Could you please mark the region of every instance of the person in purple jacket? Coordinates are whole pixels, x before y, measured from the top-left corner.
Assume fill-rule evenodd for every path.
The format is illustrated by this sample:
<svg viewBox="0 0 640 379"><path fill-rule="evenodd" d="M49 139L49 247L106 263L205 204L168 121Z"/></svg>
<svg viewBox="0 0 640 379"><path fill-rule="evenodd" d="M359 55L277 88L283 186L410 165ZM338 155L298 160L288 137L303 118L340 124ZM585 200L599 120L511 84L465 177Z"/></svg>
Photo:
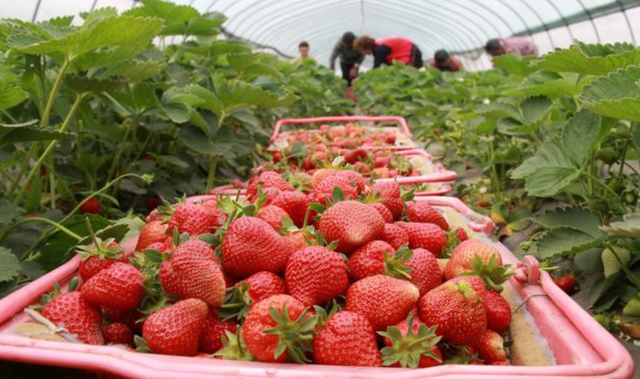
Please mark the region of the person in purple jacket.
<svg viewBox="0 0 640 379"><path fill-rule="evenodd" d="M494 57L510 53L513 53L520 56L538 56L538 51L537 47L532 41L524 37L514 36L512 37L493 39L489 40L485 46L485 50L490 56Z"/></svg>

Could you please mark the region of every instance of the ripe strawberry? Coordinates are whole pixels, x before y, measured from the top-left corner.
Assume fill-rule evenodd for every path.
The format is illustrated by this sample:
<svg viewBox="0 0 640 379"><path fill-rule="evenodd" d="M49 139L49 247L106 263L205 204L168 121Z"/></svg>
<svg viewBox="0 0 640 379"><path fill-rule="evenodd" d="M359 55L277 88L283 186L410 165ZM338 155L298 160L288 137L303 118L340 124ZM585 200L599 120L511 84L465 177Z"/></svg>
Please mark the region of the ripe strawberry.
<svg viewBox="0 0 640 379"><path fill-rule="evenodd" d="M179 299L195 298L203 301L213 308L220 307L225 297L225 280L217 258L209 245L199 239L193 239L179 245L174 251L169 259L163 262L160 267L160 280L165 291Z"/></svg>
<svg viewBox="0 0 640 379"><path fill-rule="evenodd" d="M357 281L374 275L385 274L388 269L390 276L395 276L393 271L397 269L407 271L404 265L404 262L400 262L397 268L393 264L393 260L395 253L395 249L387 243L379 240L374 240L362 246L350 255L348 263L349 275L355 281Z"/></svg>
<svg viewBox="0 0 640 379"><path fill-rule="evenodd" d="M364 177L360 173L350 170L339 170L335 175L340 177L344 177L350 180L351 184L354 185L357 191L358 195L364 191L366 185Z"/></svg>
<svg viewBox="0 0 640 379"><path fill-rule="evenodd" d="M507 359L505 350L504 349L504 340L499 334L491 330L487 330L477 344L478 354L486 363L491 364L498 362L503 362Z"/></svg>
<svg viewBox="0 0 640 379"><path fill-rule="evenodd" d="M436 327L429 328L411 313L406 319L395 325L387 328L386 332L377 332L384 337L383 341L386 347L382 349L383 361L385 366L417 368L424 368L442 365L443 361L443 356L440 350L436 344L440 341L441 337L436 336L435 331Z"/></svg>
<svg viewBox="0 0 640 379"><path fill-rule="evenodd" d="M353 312L344 311L336 314L327 321L317 334L313 342L314 361L318 364L345 366L365 366L376 367L381 366L380 354L377 347L375 332L371 324L364 316Z"/></svg>
<svg viewBox="0 0 640 379"><path fill-rule="evenodd" d="M267 222L276 232L280 233L282 229L283 225L283 218L289 218L289 214L281 208L277 206L273 205L269 205L260 209L257 215L257 217Z"/></svg>
<svg viewBox="0 0 640 379"><path fill-rule="evenodd" d="M145 293L143 285L144 279L142 274L136 268L129 264L118 262L112 265L108 268L100 272L83 284L81 291L83 298L94 305L115 310L124 311L128 311L137 307L140 303Z"/></svg>
<svg viewBox="0 0 640 379"><path fill-rule="evenodd" d="M409 275L412 277L407 280L418 288L420 292L420 296L422 296L442 283L442 274L439 267L437 259L432 253L424 249L419 248L417 249L413 249L412 257L403 264L409 269Z"/></svg>
<svg viewBox="0 0 640 379"><path fill-rule="evenodd" d="M223 347L222 338L225 334L225 331L229 331L232 333L236 333L237 323L233 320L222 321L216 311L210 310L208 315L203 325L199 345L199 351L211 354L215 353Z"/></svg>
<svg viewBox="0 0 640 379"><path fill-rule="evenodd" d="M387 207L385 206L381 203L372 203L368 205L375 209L382 215L385 222L386 223L392 223L393 221L393 216Z"/></svg>
<svg viewBox="0 0 640 379"><path fill-rule="evenodd" d="M356 199L360 192L357 187L357 186L353 180L343 175L334 174L327 177L314 187L313 194L315 201L325 204L327 199L331 199L335 187L339 187L344 194L345 199Z"/></svg>
<svg viewBox="0 0 640 379"><path fill-rule="evenodd" d="M165 241L166 237L168 226L159 220L155 220L157 221L152 221L144 225L141 230L139 236L135 251L141 251L145 249L153 243Z"/></svg>
<svg viewBox="0 0 640 379"><path fill-rule="evenodd" d="M409 246L411 249L422 248L427 250L435 255L436 257L440 255L446 242L446 235L442 229L435 224L431 224L407 222L397 222L396 224L402 227L407 233L409 237Z"/></svg>
<svg viewBox="0 0 640 379"><path fill-rule="evenodd" d="M361 148L357 148L359 149L347 150L343 151L342 154L344 157L346 163L349 164L353 164L359 161L362 161L367 159L367 151Z"/></svg>
<svg viewBox="0 0 640 379"><path fill-rule="evenodd" d="M68 292L55 297L45 305L42 315L57 326L66 328L69 332L76 335L80 341L87 344L96 345L103 345L104 341L101 330L102 317L98 308L95 307L84 299L79 291Z"/></svg>
<svg viewBox="0 0 640 379"><path fill-rule="evenodd" d="M144 249L154 250L158 251L162 253L167 253L172 251L173 249L173 244L169 245L165 243L165 241L161 242L156 242L149 245Z"/></svg>
<svg viewBox="0 0 640 379"><path fill-rule="evenodd" d="M502 266L502 260L498 251L491 246L485 244L479 240L474 239L465 241L459 244L452 253L449 261L444 271L445 278L450 279L461 275L465 273L475 273L481 276L490 287L498 289L500 284L506 280L512 273L509 266Z"/></svg>
<svg viewBox="0 0 640 379"><path fill-rule="evenodd" d="M487 316L487 328L500 334L504 333L507 329L510 323L512 316L511 308L509 304L501 294L491 291L485 291L484 301L485 309Z"/></svg>
<svg viewBox="0 0 640 379"><path fill-rule="evenodd" d="M371 170L367 164L361 161L357 161L353 166L353 170L363 175L369 174Z"/></svg>
<svg viewBox="0 0 640 379"><path fill-rule="evenodd" d="M384 157L380 156L379 157L375 157L373 160L373 166L376 168L380 168L387 167L391 161L393 157L392 156L388 156Z"/></svg>
<svg viewBox="0 0 640 379"><path fill-rule="evenodd" d="M576 281L574 276L570 274L569 274L559 277L553 278L554 283L559 287L566 293L570 295L574 292L574 289L576 285Z"/></svg>
<svg viewBox="0 0 640 379"><path fill-rule="evenodd" d="M407 233L403 228L396 224L386 223L384 229L381 239L382 240L390 244L395 250L399 249L402 245L409 245L409 237Z"/></svg>
<svg viewBox="0 0 640 379"><path fill-rule="evenodd" d="M289 243L291 247L291 251L294 252L299 250L307 246L307 241L306 241L304 232L300 231L293 231L283 237L289 242Z"/></svg>
<svg viewBox="0 0 640 379"><path fill-rule="evenodd" d="M390 170L386 167L382 167L380 168L376 168L371 171L371 177L375 179L383 179L390 178L391 176Z"/></svg>
<svg viewBox="0 0 640 379"><path fill-rule="evenodd" d="M253 199L257 196L258 192L258 188L260 185L263 189L270 188L275 188L282 191L293 191L294 187L283 178L277 172L271 171L264 171L258 176L253 178L249 183L246 193L249 200Z"/></svg>
<svg viewBox="0 0 640 379"><path fill-rule="evenodd" d="M289 241L277 233L267 222L255 217L241 217L231 223L227 231L221 246L223 265L226 273L237 278L244 278L260 271L268 271L276 273L284 271L288 259L292 252Z"/></svg>
<svg viewBox="0 0 640 379"><path fill-rule="evenodd" d="M385 206L390 210L395 221L400 217L404 206L401 196L401 192L400 185L395 182L376 182L371 188L370 193L376 194L380 193L380 198Z"/></svg>
<svg viewBox="0 0 640 379"><path fill-rule="evenodd" d="M218 206L218 204L217 200L209 200L211 201L206 201L200 204L201 207L210 211L215 214L215 219L218 220L219 225L223 225L227 218L227 215L224 213L222 211Z"/></svg>
<svg viewBox="0 0 640 379"><path fill-rule="evenodd" d="M394 278L384 275L377 275L365 278L351 285L347 293L345 310L358 313L366 317L372 324L376 330L382 330L389 326L397 323L404 319L411 310L416 304L419 298L419 290L412 284L406 281Z"/></svg>
<svg viewBox="0 0 640 379"><path fill-rule="evenodd" d="M296 226L301 227L303 226L308 207L310 202L308 196L302 192L298 191L283 191L275 198L271 204L272 205L279 207L287 213Z"/></svg>
<svg viewBox="0 0 640 379"><path fill-rule="evenodd" d="M78 253L83 258L79 268L79 273L81 278L85 282L98 273L117 262L129 262L124 256L124 253L122 247L111 239L104 241L96 238L95 243L88 245L78 247Z"/></svg>
<svg viewBox="0 0 640 379"><path fill-rule="evenodd" d="M233 290L220 311L220 315L227 319L232 318L243 319L248 313L251 306L255 303L275 295L286 294L287 292L285 282L277 275L271 272L265 271L260 271L233 285Z"/></svg>
<svg viewBox="0 0 640 379"><path fill-rule="evenodd" d="M83 200L83 201L80 207L80 212L83 214L99 214L101 210L101 201L94 197L91 197L91 198Z"/></svg>
<svg viewBox="0 0 640 379"><path fill-rule="evenodd" d="M317 225L319 231L323 236L326 241L338 241L337 251L344 252L350 252L370 241L380 238L384 230L384 219L376 210L364 204L354 201L342 201L328 208L322 215Z"/></svg>
<svg viewBox="0 0 640 379"><path fill-rule="evenodd" d="M207 233L213 233L219 227L223 225L219 215L210 210L198 205L188 203L184 203L177 206L172 215L169 221L168 226L169 233L172 233L174 229L177 229L180 234L187 233L192 237Z"/></svg>
<svg viewBox="0 0 640 379"><path fill-rule="evenodd" d="M311 342L316 318L308 316L305 305L289 295L275 295L254 304L251 308L245 320L242 331L242 336L250 353L263 362L283 362L287 360L298 362L303 362L307 360L304 353L311 351Z"/></svg>
<svg viewBox="0 0 640 379"><path fill-rule="evenodd" d="M335 174L338 170L325 168L321 168L321 169L316 170L312 176L311 187L314 188L327 177Z"/></svg>
<svg viewBox="0 0 640 379"><path fill-rule="evenodd" d="M126 324L120 323L112 323L102 328L102 333L104 337L105 344L117 344L131 346L133 345L133 333L131 329Z"/></svg>
<svg viewBox="0 0 640 379"><path fill-rule="evenodd" d="M458 239L461 242L463 242L469 239L469 237L465 229L461 228L462 227L457 227L455 231Z"/></svg>
<svg viewBox="0 0 640 379"><path fill-rule="evenodd" d="M197 353L203 326L209 312L207 305L203 301L196 299L186 299L178 302L166 308L164 308L154 313L144 322L142 336L146 341L150 350L157 354L161 354L183 356L193 356Z"/></svg>
<svg viewBox="0 0 640 379"><path fill-rule="evenodd" d="M410 202L406 204L405 214L406 214L409 221L420 223L430 223L438 226L445 231L449 230L449 224L443 215L435 208L426 202L419 201L417 202Z"/></svg>
<svg viewBox="0 0 640 379"><path fill-rule="evenodd" d="M295 252L291 255L286 266L285 279L289 294L306 305L322 304L330 301L346 291L349 281L346 262L337 253L321 246L309 246Z"/></svg>
<svg viewBox="0 0 640 379"><path fill-rule="evenodd" d="M457 283L447 282L429 292L421 298L418 306L419 316L422 321L429 326L437 326L437 334L442 336L444 342L460 345L475 345L485 333L487 328L487 322L485 310L482 301L467 281L461 281Z"/></svg>

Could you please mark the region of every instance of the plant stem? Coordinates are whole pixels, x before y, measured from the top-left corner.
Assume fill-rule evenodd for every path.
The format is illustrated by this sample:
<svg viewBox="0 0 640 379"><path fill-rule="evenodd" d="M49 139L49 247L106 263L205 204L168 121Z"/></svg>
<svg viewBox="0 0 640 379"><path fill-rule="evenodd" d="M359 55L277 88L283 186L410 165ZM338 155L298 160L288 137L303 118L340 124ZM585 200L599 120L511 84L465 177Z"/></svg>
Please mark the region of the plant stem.
<svg viewBox="0 0 640 379"><path fill-rule="evenodd" d="M629 280L636 288L640 290L640 281L629 269L626 264L624 264L616 251L612 245L607 242L603 242L603 245L610 250L618 262L621 267L622 271L625 273Z"/></svg>
<svg viewBox="0 0 640 379"><path fill-rule="evenodd" d="M27 153L27 155L23 161L17 174L13 180L13 182L8 193L8 197L12 197L18 187L20 180L21 179L31 160L39 149L40 143L35 141L30 147Z"/></svg>
<svg viewBox="0 0 640 379"><path fill-rule="evenodd" d="M623 170L626 162L626 158L627 152L629 145L629 141L627 138L625 141L625 145L623 149L622 156L621 160L618 174L619 176L623 174Z"/></svg>
<svg viewBox="0 0 640 379"><path fill-rule="evenodd" d="M217 157L215 156L211 156L209 162L209 169L206 187L206 191L207 195L212 189L215 181L215 175L217 167Z"/></svg>
<svg viewBox="0 0 640 379"><path fill-rule="evenodd" d="M606 190L612 195L620 201L622 201L621 197L614 191L605 183L601 180L593 175L587 171L583 172L592 182L597 184L604 188Z"/></svg>
<svg viewBox="0 0 640 379"><path fill-rule="evenodd" d="M61 86L64 77L68 68L69 68L70 62L68 59L65 59L60 69L57 77L51 90L49 94L48 100L45 106L42 116L41 122L41 126L47 126L49 123L50 114L58 92Z"/></svg>
<svg viewBox="0 0 640 379"><path fill-rule="evenodd" d="M0 243L4 240L9 233L11 231L24 224L32 222L40 222L45 223L51 226L73 238L79 241L82 240L82 237L65 227L61 225L61 222L59 223L49 219L42 217L29 217L21 220L11 225L0 234Z"/></svg>
<svg viewBox="0 0 640 379"><path fill-rule="evenodd" d="M39 169L42 163L49 155L58 142L58 140L54 138L49 144L29 173L24 183L16 197L14 201L15 206L19 204L25 192L27 187ZM67 129L74 114L78 108L81 102L84 98L84 95L78 95L75 101L63 123L58 132L64 133Z"/></svg>
<svg viewBox="0 0 640 379"><path fill-rule="evenodd" d="M128 139L131 132L132 125L126 125L126 130L122 140L119 144L113 159L111 167L107 178L108 178L109 182L114 175L115 175L119 161L124 149L124 146ZM128 124L126 119L123 125Z"/></svg>

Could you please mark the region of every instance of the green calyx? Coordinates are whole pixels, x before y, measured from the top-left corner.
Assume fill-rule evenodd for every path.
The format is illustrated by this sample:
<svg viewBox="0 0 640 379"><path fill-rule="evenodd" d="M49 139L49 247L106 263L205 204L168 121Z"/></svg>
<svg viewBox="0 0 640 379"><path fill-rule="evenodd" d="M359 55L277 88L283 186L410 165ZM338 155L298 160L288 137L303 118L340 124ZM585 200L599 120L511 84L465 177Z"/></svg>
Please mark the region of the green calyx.
<svg viewBox="0 0 640 379"><path fill-rule="evenodd" d="M474 258L469 261L472 271L462 273L463 276L477 276L483 279L488 290L499 292L503 290L502 284L508 280L515 272L512 265L502 265L497 263L496 255L492 255L487 263L485 262L479 257Z"/></svg>
<svg viewBox="0 0 640 379"><path fill-rule="evenodd" d="M464 280L462 280L454 284L457 288L460 293L467 299L476 300L476 302L479 298L478 294L473 290L473 288L470 283Z"/></svg>
<svg viewBox="0 0 640 379"><path fill-rule="evenodd" d="M406 262L410 260L413 256L413 251L405 245L403 245L393 254L384 253L385 274L396 278L411 279L412 277L410 273L412 268L406 266Z"/></svg>
<svg viewBox="0 0 640 379"><path fill-rule="evenodd" d="M248 313L253 300L248 293L248 283L245 282L227 289L229 293L226 298L224 303L219 310L219 314L223 321L235 318L239 320L244 319Z"/></svg>
<svg viewBox="0 0 640 379"><path fill-rule="evenodd" d="M77 254L81 255L83 261L95 256L102 259L119 259L122 255L122 248L118 246L109 247L116 241L112 237L106 240L102 240L96 236L92 228L89 218L86 218L86 226L92 241L92 243L88 245L78 246Z"/></svg>
<svg viewBox="0 0 640 379"><path fill-rule="evenodd" d="M223 348L213 354L213 356L228 360L247 361L254 361L254 358L247 348L244 340L242 336L242 326L238 326L235 334L228 330L225 331L225 334L222 338Z"/></svg>
<svg viewBox="0 0 640 379"><path fill-rule="evenodd" d="M304 354L312 351L312 343L315 333L315 328L318 320L317 316L310 316L306 310L295 320L291 320L285 303L282 309L278 310L272 307L270 311L271 318L277 323L274 328L262 331L263 333L278 336L279 342L274 354L276 359L286 352L289 361L300 363L311 362Z"/></svg>
<svg viewBox="0 0 640 379"><path fill-rule="evenodd" d="M434 353L434 348L441 338L435 334L436 326L428 327L421 323L416 333L413 329L413 314L409 313L407 320L407 333L403 335L399 328L395 326L388 327L386 332L378 332L378 334L388 339L392 342L391 346L387 346L381 350L383 361L383 365L390 366L399 363L402 368L418 368L419 366L421 357L424 356L432 358L441 363L442 359Z"/></svg>
<svg viewBox="0 0 640 379"><path fill-rule="evenodd" d="M445 245L439 258L450 258L451 254L460 243L461 242L458 236L457 228L452 228L446 232L446 240Z"/></svg>

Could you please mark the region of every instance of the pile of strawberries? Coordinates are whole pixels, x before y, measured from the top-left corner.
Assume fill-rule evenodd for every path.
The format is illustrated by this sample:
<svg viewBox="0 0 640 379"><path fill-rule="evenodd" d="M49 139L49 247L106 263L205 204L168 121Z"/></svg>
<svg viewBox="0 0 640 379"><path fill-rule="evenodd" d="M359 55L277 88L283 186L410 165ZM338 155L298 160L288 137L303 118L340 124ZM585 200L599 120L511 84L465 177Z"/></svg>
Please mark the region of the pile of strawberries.
<svg viewBox="0 0 640 379"><path fill-rule="evenodd" d="M48 296L40 314L63 329L68 338L95 345L116 344L144 352L185 356L208 355L225 359L355 366L429 367L445 363L509 365L503 337L511 320L511 307L500 293L502 284L512 273L511 267L502 263L500 254L488 242L469 237L464 228L452 226L440 212L423 200L402 192L397 182L374 182L351 170L315 169L307 185L298 189L277 172L264 171L250 181L245 197L203 197L165 206L148 216L133 253L127 255L116 241L95 239L91 244L78 249L83 258L79 272L79 288Z"/></svg>

